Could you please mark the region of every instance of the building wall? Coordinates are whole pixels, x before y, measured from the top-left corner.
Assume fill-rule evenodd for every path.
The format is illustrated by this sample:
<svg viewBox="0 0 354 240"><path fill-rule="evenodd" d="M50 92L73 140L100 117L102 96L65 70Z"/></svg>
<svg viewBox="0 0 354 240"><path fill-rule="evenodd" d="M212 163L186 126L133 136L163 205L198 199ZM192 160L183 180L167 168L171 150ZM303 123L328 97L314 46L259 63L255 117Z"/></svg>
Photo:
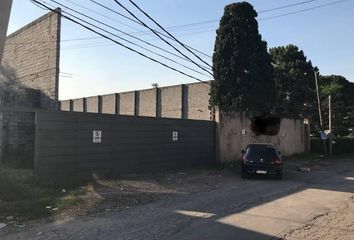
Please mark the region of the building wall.
<svg viewBox="0 0 354 240"><path fill-rule="evenodd" d="M5 90L0 88L0 107L6 107L10 111L0 111L0 158L1 162L7 165L18 167L33 167L34 143L34 137L35 117L33 112L11 112L12 108L20 107L25 108L38 108L40 101L40 94L39 90L27 89Z"/></svg>
<svg viewBox="0 0 354 240"><path fill-rule="evenodd" d="M87 102L88 106L87 112L98 112L97 109L102 108L102 113L112 114L156 117L177 118L200 120L211 120L212 116L209 107L209 97L210 85L203 83L194 83L190 84L148 89L135 91L110 94L101 96L102 101L100 107L98 101L90 100L90 103ZM70 111L70 104L69 100L61 101L61 111ZM96 97L89 97L86 99L96 99ZM75 98L73 102L78 101ZM75 111L78 109L74 107ZM88 110L90 107L91 111ZM81 113L84 109L80 111Z"/></svg>
<svg viewBox="0 0 354 240"><path fill-rule="evenodd" d="M161 88L161 102L159 111L161 112L161 117L174 118L182 118L182 87L181 85L179 86L174 86L163 88Z"/></svg>
<svg viewBox="0 0 354 240"><path fill-rule="evenodd" d="M8 88L16 87L36 89L41 92L40 107L46 109L58 109L58 90L60 43L60 15L51 12L43 16L13 33L6 38L1 69L4 79L0 80L0 84L2 88L6 87Z"/></svg>
<svg viewBox="0 0 354 240"><path fill-rule="evenodd" d="M35 176L41 180L55 184L70 183L80 184L80 180L88 180L95 176L116 176L122 174L164 170L206 165L215 162L215 123L210 121L142 117L66 112L39 112L36 116L35 166L34 170ZM101 137L99 142L93 140L93 131L101 130ZM177 132L177 138L173 139L173 132Z"/></svg>
<svg viewBox="0 0 354 240"><path fill-rule="evenodd" d="M64 100L66 101L61 101L60 103L61 111L70 111L70 104L71 100Z"/></svg>
<svg viewBox="0 0 354 240"><path fill-rule="evenodd" d="M11 9L12 4L12 0L3 0L1 1L0 10L0 64L1 64L4 47L4 45L6 37L8 25Z"/></svg>
<svg viewBox="0 0 354 240"><path fill-rule="evenodd" d="M186 93L184 98L187 99L187 107L186 105L187 113L187 119L191 119L210 120L211 116L211 112L209 108L209 104L210 94L209 96L210 88L211 86L206 84L200 83L195 83L197 84L192 84L186 85L187 93Z"/></svg>
<svg viewBox="0 0 354 240"><path fill-rule="evenodd" d="M135 92L127 92L123 93L120 93L119 96L119 114L124 115L134 115L135 113Z"/></svg>
<svg viewBox="0 0 354 240"><path fill-rule="evenodd" d="M224 162L237 160L240 158L241 150L251 143L271 143L275 145L279 151L281 151L283 155L289 156L298 153L303 153L307 148L304 134L305 130L303 120L299 119L281 119L281 123L279 132L276 136L256 135L251 129L251 120L245 117L236 116L231 118L220 115L217 114L218 132L219 144L218 148L219 154L219 161Z"/></svg>
<svg viewBox="0 0 354 240"><path fill-rule="evenodd" d="M84 110L84 99L80 98L81 99L73 99L72 101L73 107L73 111L78 112L83 112Z"/></svg>
<svg viewBox="0 0 354 240"><path fill-rule="evenodd" d="M110 95L105 95L101 96L102 98L102 113L107 114L115 114L116 112L116 94L108 94Z"/></svg>
<svg viewBox="0 0 354 240"><path fill-rule="evenodd" d="M90 97L86 98L86 107L87 112L96 113L100 112L99 111L99 97L97 96L93 97Z"/></svg>
<svg viewBox="0 0 354 240"><path fill-rule="evenodd" d="M146 90L138 91L139 100L138 107L138 116L145 116L156 117L156 109L157 91L159 90L155 89L150 89Z"/></svg>

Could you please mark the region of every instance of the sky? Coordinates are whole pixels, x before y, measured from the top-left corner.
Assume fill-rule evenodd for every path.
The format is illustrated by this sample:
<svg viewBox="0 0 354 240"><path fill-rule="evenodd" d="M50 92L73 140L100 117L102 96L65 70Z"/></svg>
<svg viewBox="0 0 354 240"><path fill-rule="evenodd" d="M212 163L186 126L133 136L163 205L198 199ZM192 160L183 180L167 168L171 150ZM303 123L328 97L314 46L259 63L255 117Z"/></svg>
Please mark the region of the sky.
<svg viewBox="0 0 354 240"><path fill-rule="evenodd" d="M107 40L67 20L62 19L61 44L59 94L60 100L150 88L153 82L161 86L177 85L185 83L196 82L196 80L166 68L156 63ZM259 30L263 38L268 44L268 48L290 44L296 44L320 71L324 75L335 74L345 76L349 81L354 81L354 0L339 1L335 0L316 0L286 8L263 12L262 11L303 2L305 0L254 0L249 1L259 13ZM178 38L181 42L198 50L212 57L217 28L225 6L235 1L217 0L135 0L135 3L148 13L172 34ZM160 40L145 28L106 9L99 6L88 0L55 0L66 6L77 10L122 31L129 33L161 48L165 49L178 55L172 48ZM8 34L13 32L48 12L39 8L28 0L13 0L12 10L9 23ZM210 80L212 77L199 74L133 45L133 48L201 80ZM198 71L203 71L192 63L160 51L128 37L123 37L155 51ZM159 28L142 14L127 0L119 1L151 27ZM100 0L98 2L117 12L129 15L112 0ZM206 63L212 64L211 58L204 55L200 55ZM204 64L187 52L183 52L199 64ZM187 24L204 22L209 21L208 23L183 26ZM47 4L58 5L50 0L44 0ZM115 30L103 27L111 32L118 34ZM333 4L320 8L315 7L327 4ZM182 52L183 47L177 46ZM131 46L128 42L124 44Z"/></svg>

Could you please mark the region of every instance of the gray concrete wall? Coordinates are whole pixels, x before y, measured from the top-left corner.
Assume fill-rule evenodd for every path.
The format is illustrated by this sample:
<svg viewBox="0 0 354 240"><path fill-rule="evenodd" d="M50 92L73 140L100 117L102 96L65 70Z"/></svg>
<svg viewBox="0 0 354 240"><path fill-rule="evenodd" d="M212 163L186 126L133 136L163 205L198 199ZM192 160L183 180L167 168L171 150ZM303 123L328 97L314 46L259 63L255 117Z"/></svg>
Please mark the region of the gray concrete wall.
<svg viewBox="0 0 354 240"><path fill-rule="evenodd" d="M12 4L12 0L2 0L0 6L0 65L1 65L4 47L4 45L6 37L8 25L11 9Z"/></svg>
<svg viewBox="0 0 354 240"><path fill-rule="evenodd" d="M281 119L281 123L279 132L277 136L256 135L251 129L251 120L245 117L235 116L237 117L230 118L217 113L217 123L219 143L218 147L219 155L219 161L224 162L237 160L240 158L241 150L251 143L272 143L283 153L281 154L288 156L299 153L303 153L307 148L307 141L305 141L305 132L303 120L299 119Z"/></svg>
<svg viewBox="0 0 354 240"><path fill-rule="evenodd" d="M93 96L95 97L90 97L86 98L86 107L87 107L86 111L89 112L94 113L98 113L99 111L99 96Z"/></svg>
<svg viewBox="0 0 354 240"><path fill-rule="evenodd" d="M146 90L138 91L139 96L138 111L138 116L145 116L156 117L156 107L157 93L157 89L150 89Z"/></svg>
<svg viewBox="0 0 354 240"><path fill-rule="evenodd" d="M16 87L38 89L41 93L41 97L40 108L58 110L58 90L59 68L60 44L60 15L51 12L45 15L8 36L6 39L1 70L4 79L0 79L0 84L2 88L18 88Z"/></svg>
<svg viewBox="0 0 354 240"><path fill-rule="evenodd" d="M84 99L80 98L81 99L73 99L72 101L73 107L73 111L78 112L83 112L84 110Z"/></svg>
<svg viewBox="0 0 354 240"><path fill-rule="evenodd" d="M79 185L79 181L91 179L94 175L103 176L116 176L122 174L183 168L209 164L215 162L215 122L206 121L142 117L68 112L39 112L36 116L35 165L34 173L40 180L52 183L75 183ZM101 130L100 142L93 142L93 130ZM178 138L173 140L173 132L178 132Z"/></svg>
<svg viewBox="0 0 354 240"><path fill-rule="evenodd" d="M203 83L193 83L189 84L181 85L135 91L110 94L101 96L102 100L102 113L113 114L157 117L178 118L200 120L211 120L211 113L209 109L209 97L210 85ZM97 112L98 106L97 107L98 101L90 100L88 109L91 109L91 112ZM68 100L65 100L61 106L61 111L69 111ZM96 98L94 97L90 97L86 99ZM73 100L75 103L76 99Z"/></svg>
<svg viewBox="0 0 354 240"><path fill-rule="evenodd" d="M0 158L3 163L10 166L19 167L33 167L34 141L34 130L35 122L34 113L28 112L11 112L11 109L19 107L28 108L39 108L40 102L40 94L39 90L27 89L5 90L0 88L0 108L3 107L10 109L10 111L0 111Z"/></svg>
<svg viewBox="0 0 354 240"><path fill-rule="evenodd" d="M209 109L209 103L210 95L209 97L210 87L212 86L202 83L197 83L193 84L190 84L186 85L187 92L185 97L187 100L186 113L187 111L187 119L191 119L210 120L211 116L211 113Z"/></svg>
<svg viewBox="0 0 354 240"><path fill-rule="evenodd" d="M124 115L134 115L135 113L135 92L127 92L123 93L120 93L119 96L119 114Z"/></svg>
<svg viewBox="0 0 354 240"><path fill-rule="evenodd" d="M182 86L180 85L178 86L173 86L169 87L161 88L161 93L160 97L161 99L161 103L158 111L162 112L161 113L160 117L175 118L182 118Z"/></svg>
<svg viewBox="0 0 354 240"><path fill-rule="evenodd" d="M115 114L116 112L116 94L110 94L101 96L102 98L102 113L107 114Z"/></svg>
<svg viewBox="0 0 354 240"><path fill-rule="evenodd" d="M70 101L72 100L64 100L66 101L62 101L60 102L61 110L62 111L70 111Z"/></svg>

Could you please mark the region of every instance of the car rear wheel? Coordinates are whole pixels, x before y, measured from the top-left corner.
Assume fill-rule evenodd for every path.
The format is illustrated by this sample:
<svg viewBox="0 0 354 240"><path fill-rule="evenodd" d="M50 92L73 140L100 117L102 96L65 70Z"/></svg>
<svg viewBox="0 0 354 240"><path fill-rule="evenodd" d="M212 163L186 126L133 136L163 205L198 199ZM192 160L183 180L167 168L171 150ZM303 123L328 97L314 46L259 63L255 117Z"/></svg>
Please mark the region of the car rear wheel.
<svg viewBox="0 0 354 240"><path fill-rule="evenodd" d="M241 171L241 178L245 179L246 177L247 179L247 174L242 168Z"/></svg>
<svg viewBox="0 0 354 240"><path fill-rule="evenodd" d="M280 180L283 178L283 174L281 170L278 174L277 172L276 178Z"/></svg>

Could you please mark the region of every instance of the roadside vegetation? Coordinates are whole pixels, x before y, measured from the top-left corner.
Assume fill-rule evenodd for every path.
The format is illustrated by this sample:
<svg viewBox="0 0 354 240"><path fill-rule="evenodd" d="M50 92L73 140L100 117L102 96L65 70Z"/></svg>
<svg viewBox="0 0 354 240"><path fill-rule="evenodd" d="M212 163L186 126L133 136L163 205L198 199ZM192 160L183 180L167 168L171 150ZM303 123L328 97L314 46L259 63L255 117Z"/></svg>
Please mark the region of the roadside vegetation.
<svg viewBox="0 0 354 240"><path fill-rule="evenodd" d="M30 220L44 217L48 217L56 213L82 203L82 196L85 195L85 188L78 188L69 190L63 189L57 189L36 181L34 177L31 169L14 169L7 168L3 169L0 169L0 221L15 221Z"/></svg>

